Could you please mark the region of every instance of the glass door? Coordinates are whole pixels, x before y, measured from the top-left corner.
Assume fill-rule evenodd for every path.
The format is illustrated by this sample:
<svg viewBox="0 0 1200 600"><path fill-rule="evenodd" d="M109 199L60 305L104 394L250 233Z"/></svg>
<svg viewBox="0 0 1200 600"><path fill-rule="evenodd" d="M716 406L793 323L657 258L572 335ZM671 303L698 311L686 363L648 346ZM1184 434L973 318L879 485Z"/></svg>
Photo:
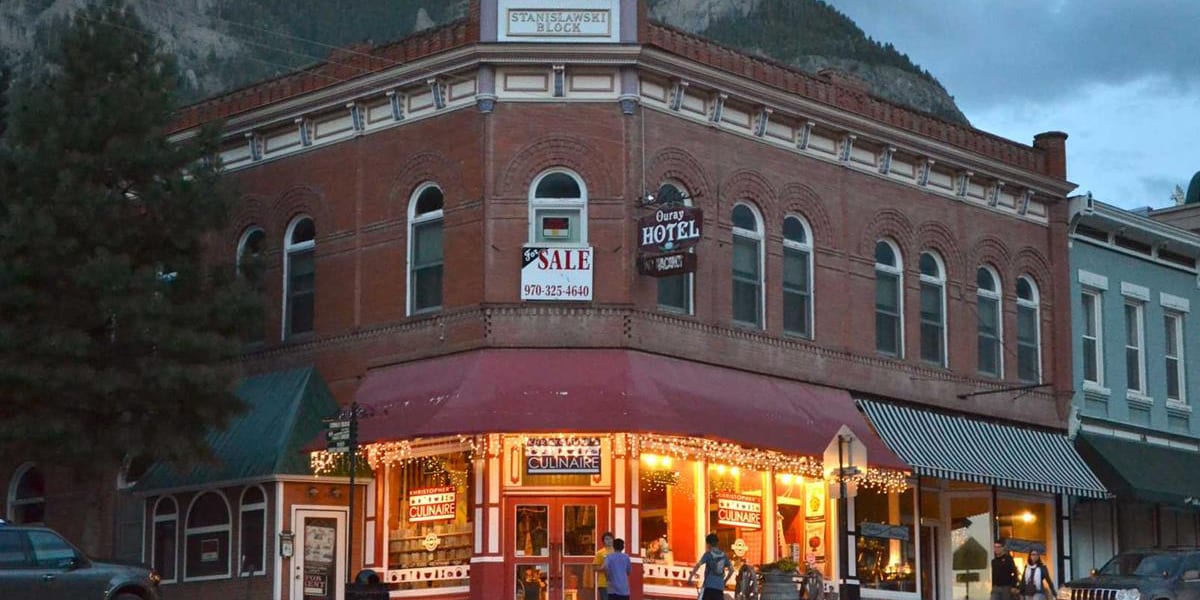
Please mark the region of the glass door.
<svg viewBox="0 0 1200 600"><path fill-rule="evenodd" d="M510 520L509 528L513 533L507 552L514 600L603 600L597 597L597 582L594 561L606 524L607 498L522 498L509 500L508 513Z"/></svg>
<svg viewBox="0 0 1200 600"><path fill-rule="evenodd" d="M345 573L345 515L341 512L314 510L297 510L293 522L297 531L293 561L294 576L292 597L304 600L343 600Z"/></svg>

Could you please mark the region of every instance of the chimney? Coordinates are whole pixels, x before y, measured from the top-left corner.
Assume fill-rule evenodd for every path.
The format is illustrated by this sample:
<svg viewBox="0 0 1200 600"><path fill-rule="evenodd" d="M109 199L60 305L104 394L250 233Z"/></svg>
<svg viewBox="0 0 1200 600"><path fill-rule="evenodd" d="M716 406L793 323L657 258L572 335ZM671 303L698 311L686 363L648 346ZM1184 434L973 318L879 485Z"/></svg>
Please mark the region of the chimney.
<svg viewBox="0 0 1200 600"><path fill-rule="evenodd" d="M1041 150L1045 157L1045 173L1051 176L1063 179L1067 178L1066 157L1066 142L1068 134L1058 131L1042 132L1035 135L1033 145L1036 149Z"/></svg>

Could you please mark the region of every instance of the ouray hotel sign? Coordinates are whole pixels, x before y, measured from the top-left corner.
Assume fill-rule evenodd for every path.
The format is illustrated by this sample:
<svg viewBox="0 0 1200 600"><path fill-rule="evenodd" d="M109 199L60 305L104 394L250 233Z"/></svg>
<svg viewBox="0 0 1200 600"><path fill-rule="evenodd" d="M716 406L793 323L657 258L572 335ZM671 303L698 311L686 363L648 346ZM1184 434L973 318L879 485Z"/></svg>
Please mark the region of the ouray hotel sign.
<svg viewBox="0 0 1200 600"><path fill-rule="evenodd" d="M664 186L656 193L648 196L641 201L640 207L650 212L638 220L639 249L638 269L641 274L656 277L665 277L694 272L696 268L696 255L688 249L698 244L701 238L703 215L702 210L685 205L686 200L674 186Z"/></svg>

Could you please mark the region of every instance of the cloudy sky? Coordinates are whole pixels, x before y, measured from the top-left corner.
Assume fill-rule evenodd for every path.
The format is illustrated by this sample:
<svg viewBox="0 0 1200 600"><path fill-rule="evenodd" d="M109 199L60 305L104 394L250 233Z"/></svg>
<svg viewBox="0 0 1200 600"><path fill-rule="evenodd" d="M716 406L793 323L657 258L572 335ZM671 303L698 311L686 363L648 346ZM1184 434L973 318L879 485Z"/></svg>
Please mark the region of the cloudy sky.
<svg viewBox="0 0 1200 600"><path fill-rule="evenodd" d="M870 37L891 43L940 80L975 127L1024 143L1031 143L1033 134L1053 129L1068 132L1068 178L1079 186L1077 193L1092 191L1096 199L1128 208L1170 205L1170 195L1176 183L1185 187L1200 165L1200 0L826 0L853 19Z"/></svg>

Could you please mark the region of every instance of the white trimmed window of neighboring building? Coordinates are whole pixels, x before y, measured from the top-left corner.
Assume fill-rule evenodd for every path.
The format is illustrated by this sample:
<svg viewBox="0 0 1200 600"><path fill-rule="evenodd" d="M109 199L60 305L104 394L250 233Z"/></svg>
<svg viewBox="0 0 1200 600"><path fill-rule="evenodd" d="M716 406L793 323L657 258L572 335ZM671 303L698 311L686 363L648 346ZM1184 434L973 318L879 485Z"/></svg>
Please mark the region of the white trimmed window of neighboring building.
<svg viewBox="0 0 1200 600"><path fill-rule="evenodd" d="M240 236L237 248L235 265L237 274L242 277L250 279L256 286L261 283L261 270L263 266L262 262L265 248L265 232L260 226L249 226Z"/></svg>
<svg viewBox="0 0 1200 600"><path fill-rule="evenodd" d="M1164 315L1164 324L1165 342L1164 355L1166 378L1166 400L1187 403L1184 352L1184 317L1183 313L1168 310Z"/></svg>
<svg viewBox="0 0 1200 600"><path fill-rule="evenodd" d="M25 463L16 470L10 483L7 498L7 520L16 524L44 524L46 505L46 484L43 472L33 463Z"/></svg>
<svg viewBox="0 0 1200 600"><path fill-rule="evenodd" d="M979 373L988 377L1003 378L1003 313L1001 309L1001 287L996 270L989 266L982 266L977 269L977 368Z"/></svg>
<svg viewBox="0 0 1200 600"><path fill-rule="evenodd" d="M1146 369L1145 358L1145 351L1144 303L1136 300L1127 300L1124 305L1126 390L1137 395L1145 396L1147 392L1145 373Z"/></svg>
<svg viewBox="0 0 1200 600"><path fill-rule="evenodd" d="M1083 328L1081 333L1083 378L1084 382L1100 387L1104 387L1102 297L1099 291L1084 289L1081 294L1081 302L1083 322Z"/></svg>
<svg viewBox="0 0 1200 600"><path fill-rule="evenodd" d="M266 494L261 486L255 485L244 489L240 500L239 537L240 550L238 571L240 576L265 574L267 506Z"/></svg>
<svg viewBox="0 0 1200 600"><path fill-rule="evenodd" d="M314 329L315 291L315 225L312 218L305 216L294 218L287 229L284 248L284 308L283 339L287 339L299 334L311 333Z"/></svg>
<svg viewBox="0 0 1200 600"><path fill-rule="evenodd" d="M408 286L408 315L439 311L442 305L444 273L443 230L444 197L442 189L433 183L426 183L416 189L409 203Z"/></svg>
<svg viewBox="0 0 1200 600"><path fill-rule="evenodd" d="M580 246L587 244L587 187L577 174L557 167L544 173L535 178L530 188L529 209L529 244L536 245Z"/></svg>
<svg viewBox="0 0 1200 600"><path fill-rule="evenodd" d="M1025 275L1018 278L1016 287L1017 295L1017 354L1018 380L1028 383L1041 383L1041 363L1042 357L1040 327L1040 297L1037 285L1030 276Z"/></svg>
<svg viewBox="0 0 1200 600"><path fill-rule="evenodd" d="M782 275L783 301L783 329L785 333L808 339L813 339L813 259L812 232L807 222L797 215L789 215L783 221L783 271Z"/></svg>
<svg viewBox="0 0 1200 600"><path fill-rule="evenodd" d="M903 315L903 264L899 248L891 240L879 240L875 247L875 329L876 349L879 354L902 359L904 354Z"/></svg>
<svg viewBox="0 0 1200 600"><path fill-rule="evenodd" d="M231 522L231 511L226 497L220 491L205 491L195 497L189 507L186 520L184 551L184 581L198 581L229 578L231 574L231 551L232 547Z"/></svg>
<svg viewBox="0 0 1200 600"><path fill-rule="evenodd" d="M925 251L919 257L920 284L920 344L921 360L942 367L946 366L946 347L947 327L945 290L946 286L945 268L941 257L931 251Z"/></svg>
<svg viewBox="0 0 1200 600"><path fill-rule="evenodd" d="M733 251L732 260L732 318L735 324L760 329L765 328L763 287L764 281L763 231L762 220L757 210L746 202L738 202L731 211Z"/></svg>
<svg viewBox="0 0 1200 600"><path fill-rule="evenodd" d="M162 578L164 583L174 583L177 579L178 551L178 506L174 498L170 496L163 496L158 499L154 505L152 516L153 526L151 536L151 565Z"/></svg>

